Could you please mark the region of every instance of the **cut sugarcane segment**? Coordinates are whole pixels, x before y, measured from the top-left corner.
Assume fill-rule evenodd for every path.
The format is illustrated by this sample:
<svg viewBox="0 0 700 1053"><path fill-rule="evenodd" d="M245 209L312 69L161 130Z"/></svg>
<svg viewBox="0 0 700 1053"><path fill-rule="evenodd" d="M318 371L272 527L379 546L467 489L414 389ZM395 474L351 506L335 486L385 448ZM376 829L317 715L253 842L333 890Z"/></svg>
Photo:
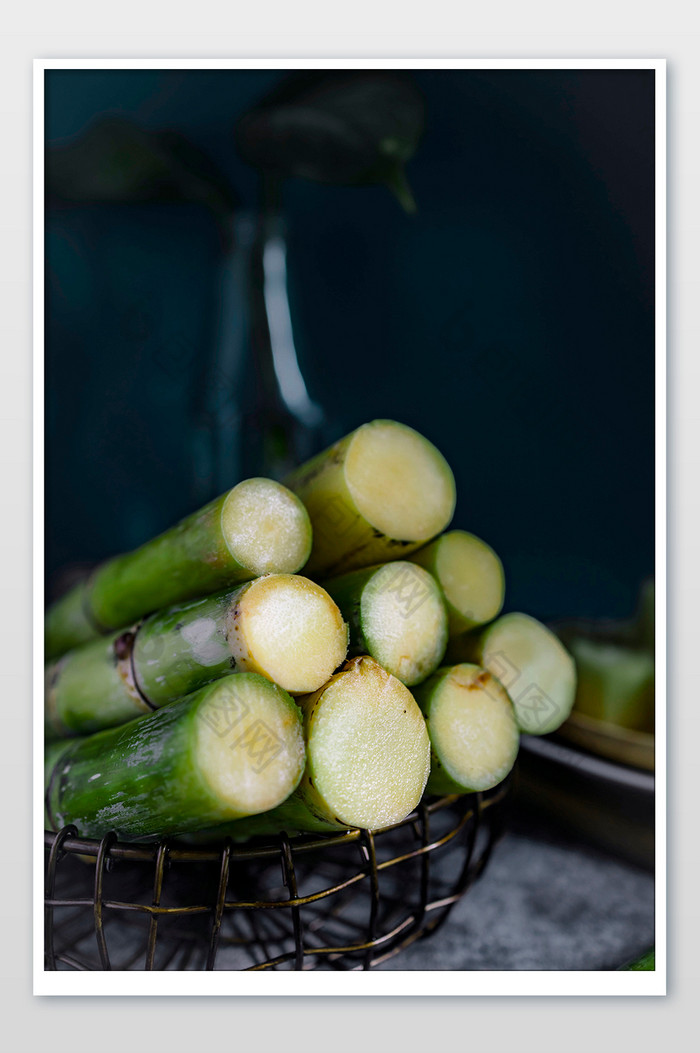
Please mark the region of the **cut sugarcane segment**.
<svg viewBox="0 0 700 1053"><path fill-rule="evenodd" d="M227 494L221 509L221 529L226 546L234 562L251 577L277 572L293 573L302 567L309 555L311 542L310 525L290 491L280 484L266 478L253 478L240 483Z"/></svg>
<svg viewBox="0 0 700 1053"><path fill-rule="evenodd" d="M491 547L474 535L461 530L454 530L446 533L411 556L411 561L419 564L428 570L436 579L444 593L449 621L449 631L451 636L467 631L492 620L499 614L504 602L505 582L502 562Z"/></svg>
<svg viewBox="0 0 700 1053"><path fill-rule="evenodd" d="M133 633L124 637L119 634L89 642L69 652L56 661L48 664L45 671L45 736L49 739L84 735L122 724L152 711L152 708L140 694L134 683L129 636L133 639Z"/></svg>
<svg viewBox="0 0 700 1053"><path fill-rule="evenodd" d="M124 838L142 838L197 829L272 809L295 790L304 769L304 746L300 711L288 693L257 674L249 673L219 681L162 710L86 738L71 740L49 751L46 772L46 805L53 830L72 823L83 836L100 837L112 830Z"/></svg>
<svg viewBox="0 0 700 1053"><path fill-rule="evenodd" d="M323 685L346 657L348 631L338 607L324 589L304 577L288 574L272 574L224 592L160 611L130 630L84 644L48 666L46 684L46 729L49 737L85 734L121 723L173 701L233 672L251 671L262 674L292 693L307 693Z"/></svg>
<svg viewBox="0 0 700 1053"><path fill-rule="evenodd" d="M334 832L351 828L383 829L403 820L418 805L429 774L430 744L423 715L408 689L368 656L352 659L321 690L300 700L303 709L307 764L299 787L285 802L267 814L240 821L203 833L203 839L212 840L225 835L242 841L254 836L297 831Z"/></svg>
<svg viewBox="0 0 700 1053"><path fill-rule="evenodd" d="M311 545L311 524L302 502L284 486L269 479L248 479L158 537L129 553L115 557L100 565L87 581L79 584L48 610L45 623L45 646L47 659L53 658L101 633L120 628L162 607L243 582L267 572L295 572L307 561Z"/></svg>
<svg viewBox="0 0 700 1053"><path fill-rule="evenodd" d="M292 694L308 694L322 686L345 659L348 645L348 629L336 604L323 588L303 576L277 574L259 579L244 590L236 605L229 609L226 629L228 642L237 670L249 670L261 673L282 686Z"/></svg>
<svg viewBox="0 0 700 1053"><path fill-rule="evenodd" d="M380 829L400 821L417 806L425 786L429 769L429 741L423 717L408 689L369 657L355 659L325 687L304 701L308 762L303 786L315 809L330 814L343 826Z"/></svg>
<svg viewBox="0 0 700 1053"><path fill-rule="evenodd" d="M568 642L577 667L577 685L575 710L588 716L631 730L653 732L654 727L655 671L654 657L647 651L631 649L611 642L575 637Z"/></svg>
<svg viewBox="0 0 700 1053"><path fill-rule="evenodd" d="M519 747L519 730L512 702L502 685L487 671L474 664L464 663L441 669L413 692L426 720L431 743L431 772L427 786L428 793L449 794L482 791L498 785L513 768Z"/></svg>
<svg viewBox="0 0 700 1053"><path fill-rule="evenodd" d="M503 685L511 698L521 730L534 735L550 733L558 728L570 714L576 694L576 676L574 660L554 634L536 619L521 613L511 613L499 618L480 633L468 633L451 641L448 647L449 661L473 661L490 671Z"/></svg>
<svg viewBox="0 0 700 1053"><path fill-rule="evenodd" d="M453 474L444 458L429 441L409 427L390 420L377 420L364 425L292 473L285 482L306 504L313 526L313 550L305 571L313 577L331 577L358 568L403 557L439 534L449 523L455 507L455 486Z"/></svg>
<svg viewBox="0 0 700 1053"><path fill-rule="evenodd" d="M444 655L447 642L447 616L440 590L429 572L411 562L397 561L356 571L325 582L324 586L336 602L350 627L350 645L352 655L370 654L390 673L409 686L420 683L438 667Z"/></svg>
<svg viewBox="0 0 700 1053"><path fill-rule="evenodd" d="M655 642L655 584L653 579L646 579L640 588L635 619L635 635L638 646L645 648L652 655L654 654Z"/></svg>

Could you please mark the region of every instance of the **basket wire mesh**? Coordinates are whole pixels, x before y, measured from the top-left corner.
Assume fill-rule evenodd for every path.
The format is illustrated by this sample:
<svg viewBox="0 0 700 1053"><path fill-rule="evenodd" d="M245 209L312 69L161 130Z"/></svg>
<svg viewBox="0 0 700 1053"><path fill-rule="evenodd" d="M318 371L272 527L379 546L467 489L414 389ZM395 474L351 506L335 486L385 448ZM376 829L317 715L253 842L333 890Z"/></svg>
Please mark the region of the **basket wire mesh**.
<svg viewBox="0 0 700 1053"><path fill-rule="evenodd" d="M427 800L399 825L378 833L356 830L331 837L282 835L265 843L189 845L170 839L151 844L120 842L112 832L99 841L80 837L73 826L46 833L45 962L46 970L321 969L364 970L382 963L413 942L434 933L445 922L452 907L484 871L495 842L503 831L508 794L508 782L487 793Z"/></svg>

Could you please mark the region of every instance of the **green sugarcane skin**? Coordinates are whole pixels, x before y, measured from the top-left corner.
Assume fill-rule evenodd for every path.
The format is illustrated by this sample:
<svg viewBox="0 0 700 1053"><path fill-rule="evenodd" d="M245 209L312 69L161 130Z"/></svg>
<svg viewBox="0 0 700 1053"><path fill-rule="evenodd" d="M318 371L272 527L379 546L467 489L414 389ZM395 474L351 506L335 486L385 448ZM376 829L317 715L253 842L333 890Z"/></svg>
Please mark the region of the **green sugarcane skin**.
<svg viewBox="0 0 700 1053"><path fill-rule="evenodd" d="M176 700L234 671L235 663L226 641L225 618L230 608L251 584L247 582L236 591L227 590L199 600L166 608L127 630L99 638L71 651L47 667L46 688L46 733L49 737L87 734L123 723Z"/></svg>
<svg viewBox="0 0 700 1053"><path fill-rule="evenodd" d="M315 803L308 793L308 787L301 786L282 803L275 808L263 813L221 824L198 832L186 840L198 843L213 843L229 838L235 841L246 841L252 838L278 836L282 834L293 835L303 833L336 834L344 832L351 828L339 820L334 820L326 815L322 810L315 810Z"/></svg>
<svg viewBox="0 0 700 1053"><path fill-rule="evenodd" d="M72 742L58 759L46 788L46 800L52 828L57 829L71 823L85 836L100 837L112 830L121 835L139 837L176 830L199 811L205 817L216 812L215 804L206 794L189 755L191 724L195 709L189 712L187 700L146 717Z"/></svg>
<svg viewBox="0 0 700 1053"><path fill-rule="evenodd" d="M314 786L308 761L298 787L287 799L275 808L261 814L221 825L203 832L203 839L212 841L227 837L237 840L246 840L252 837L274 835L281 832L292 833L304 832L321 833L336 833L350 829L348 825L332 813ZM326 686L319 691L296 700L302 711L305 739L314 709Z"/></svg>
<svg viewBox="0 0 700 1053"><path fill-rule="evenodd" d="M195 759L200 720L207 720L222 683L214 683L180 701L120 727L105 730L89 737L74 740L51 753L46 782L47 808L53 830L72 823L83 836L100 837L112 830L120 837L136 839L196 830L244 817L218 798L205 782ZM289 695L256 674L240 674L256 678L277 691L301 721L300 713Z"/></svg>
<svg viewBox="0 0 700 1053"><path fill-rule="evenodd" d="M230 619L246 592L262 578L203 598L167 608L152 615L139 625L90 642L68 653L47 668L46 701L46 735L50 737L85 734L123 723L153 709L169 704L211 682L238 671L228 638Z"/></svg>
<svg viewBox="0 0 700 1053"><path fill-rule="evenodd" d="M135 551L111 559L98 570L92 581L90 600L91 609L98 624L115 630L142 614L181 600L211 592L224 585L247 579L254 575L234 560L227 548L221 529L221 512L229 494L225 494ZM205 563L202 558L205 552L208 556Z"/></svg>
<svg viewBox="0 0 700 1053"><path fill-rule="evenodd" d="M75 609L77 601L74 591L80 591L88 607L92 625L92 638L102 631L123 627L144 614L176 601L211 592L223 585L253 577L251 573L236 562L228 551L221 530L220 521L226 493L135 551L114 557L97 568L87 585L81 585L48 610L46 622L46 653L49 658L63 652L70 633L64 622L67 613ZM69 641L68 646L74 646L83 640Z"/></svg>
<svg viewBox="0 0 700 1053"><path fill-rule="evenodd" d="M356 434L352 432L289 474L283 483L299 496L306 506L313 528L313 548L303 571L313 579L331 578L353 570L401 558L423 546L430 539L414 540L390 537L367 521L358 510L344 476L344 463L347 452ZM397 423L378 420L362 427ZM445 470L455 484L451 471L445 462Z"/></svg>
<svg viewBox="0 0 700 1053"><path fill-rule="evenodd" d="M121 628L158 609L247 581L257 576L257 572L237 562L226 544L221 522L225 504L232 491L228 491L159 536L133 551L108 560L97 568L89 580L71 591L48 610L45 623L45 653L47 659L58 657L68 649L100 634ZM310 551L311 526L306 517Z"/></svg>
<svg viewBox="0 0 700 1053"><path fill-rule="evenodd" d="M473 792L473 788L462 785L449 775L445 769L434 747L431 736L431 756L430 773L426 787L425 793L429 795L462 795ZM412 689L412 693L425 717L429 735L431 730L430 725L431 707L433 699L437 694L437 690L441 684L450 675L451 667L444 667L438 671L424 683Z"/></svg>
<svg viewBox="0 0 700 1053"><path fill-rule="evenodd" d="M134 684L130 659L130 643L133 639L133 632L95 640L71 651L47 667L45 693L45 731L47 738L68 737L93 733L107 727L119 725L150 712L151 708L140 695Z"/></svg>
<svg viewBox="0 0 700 1053"><path fill-rule="evenodd" d="M97 633L94 623L87 614L89 589L87 581L81 581L70 590L47 610L45 624L45 650L47 659L54 658L73 648L94 639Z"/></svg>
<svg viewBox="0 0 700 1053"><path fill-rule="evenodd" d="M333 579L324 581L323 586L338 606L349 628L349 656L371 653L363 631L362 608L362 595L365 588L379 568L374 566L350 572Z"/></svg>
<svg viewBox="0 0 700 1053"><path fill-rule="evenodd" d="M234 672L236 664L227 641L226 620L228 614L252 583L248 582L234 591L227 590L199 600L170 607L151 616L142 623L135 637L133 653L133 666L137 685L152 706L157 707L168 704L208 683Z"/></svg>
<svg viewBox="0 0 700 1053"><path fill-rule="evenodd" d="M358 662L373 660L356 658L351 660L320 689L312 694L295 699L303 714L304 739L307 745L307 758L303 774L297 788L285 801L269 811L200 831L196 836L197 842L213 842L228 838L237 841L244 841L254 837L277 835L281 833L338 833L354 828L334 813L330 805L319 792L314 782L315 771L312 753L309 748L309 736L316 710L322 702L324 692Z"/></svg>
<svg viewBox="0 0 700 1053"><path fill-rule="evenodd" d="M402 557L404 553L417 549L421 543L389 539L370 525L359 513L343 477L343 464L345 453L353 437L352 432L333 446L317 455L286 477L284 483L303 500L311 519L314 533L314 547L304 570L309 577L325 577L341 574L352 567L360 567ZM329 558L324 549L332 544L336 533L342 540L341 550L336 557Z"/></svg>

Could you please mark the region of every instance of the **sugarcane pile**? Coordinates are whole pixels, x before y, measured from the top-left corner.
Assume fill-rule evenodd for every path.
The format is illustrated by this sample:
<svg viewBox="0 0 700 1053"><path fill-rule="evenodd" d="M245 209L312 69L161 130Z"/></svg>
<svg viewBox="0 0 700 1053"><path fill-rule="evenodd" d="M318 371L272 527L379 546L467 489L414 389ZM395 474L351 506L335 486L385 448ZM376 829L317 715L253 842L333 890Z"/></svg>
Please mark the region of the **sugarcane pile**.
<svg viewBox="0 0 700 1053"><path fill-rule="evenodd" d="M504 602L504 574L500 559L484 541L462 530L447 531L455 509L455 478L441 454L429 441L404 424L380 419L364 425L292 473L283 483L250 478L135 551L108 560L46 611L45 760L46 822L54 830L70 823L85 837L111 832L130 840L170 835L241 839L287 831L328 833L354 828L381 830L405 819L426 794L460 794L491 789L507 776L517 757L520 732L547 734L567 719L575 696L574 662L559 640L542 624L521 612L499 616Z"/></svg>

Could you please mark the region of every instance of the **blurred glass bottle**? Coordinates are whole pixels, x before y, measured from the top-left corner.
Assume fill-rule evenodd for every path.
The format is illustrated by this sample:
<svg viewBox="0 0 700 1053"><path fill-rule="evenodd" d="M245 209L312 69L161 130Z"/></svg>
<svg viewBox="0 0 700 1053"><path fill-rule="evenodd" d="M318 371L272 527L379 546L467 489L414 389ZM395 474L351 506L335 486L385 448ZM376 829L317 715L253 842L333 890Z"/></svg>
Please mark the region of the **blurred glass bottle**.
<svg viewBox="0 0 700 1053"><path fill-rule="evenodd" d="M324 411L311 397L299 363L287 283L287 231L277 207L265 205L258 214L246 212L234 217L231 247L223 258L221 270L219 333L205 381L197 432L197 475L203 494L224 490L236 479L259 474L280 479L296 464L312 455L323 443Z"/></svg>

